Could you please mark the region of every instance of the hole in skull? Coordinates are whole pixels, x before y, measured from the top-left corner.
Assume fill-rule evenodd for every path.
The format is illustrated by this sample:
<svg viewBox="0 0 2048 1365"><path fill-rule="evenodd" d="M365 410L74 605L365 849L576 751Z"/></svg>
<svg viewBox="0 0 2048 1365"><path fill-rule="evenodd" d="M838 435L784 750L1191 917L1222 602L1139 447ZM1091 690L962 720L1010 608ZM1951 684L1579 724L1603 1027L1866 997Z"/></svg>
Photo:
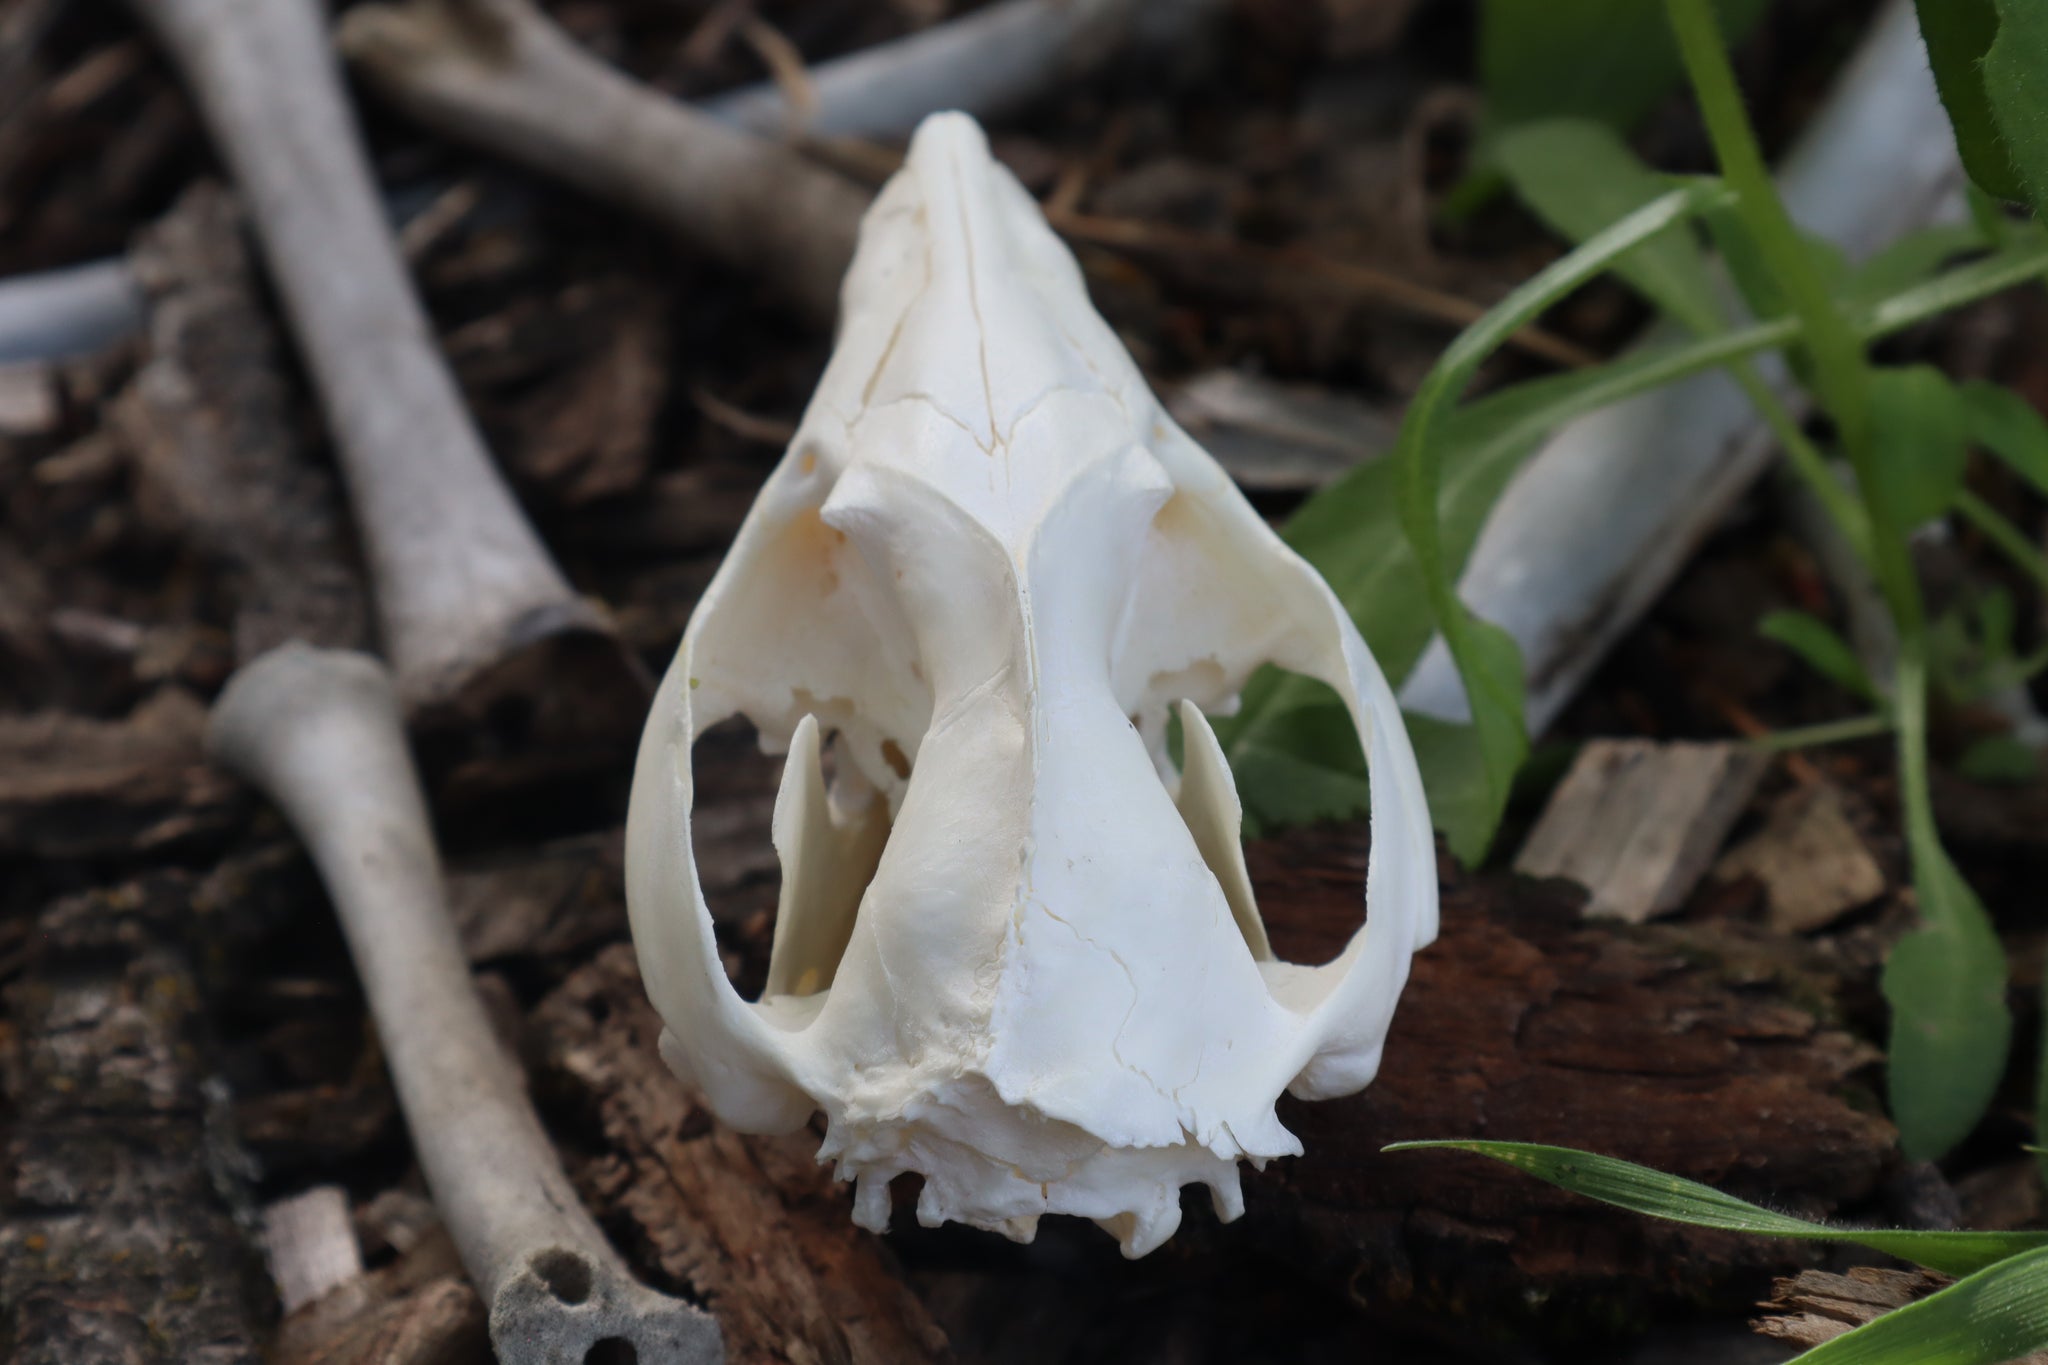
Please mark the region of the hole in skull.
<svg viewBox="0 0 2048 1365"><path fill-rule="evenodd" d="M557 1248L537 1253L529 1262L529 1267L556 1299L567 1305L581 1304L588 1299L593 1287L593 1271L588 1262L573 1252Z"/></svg>
<svg viewBox="0 0 2048 1365"><path fill-rule="evenodd" d="M789 769L787 756L762 753L757 730L742 717L729 718L699 733L691 758L697 798L691 828L699 878L729 974L742 999L817 996L829 989L851 932L855 910L872 876L889 828L885 804L867 804L871 783L854 765L829 718L847 705L799 697L820 717L819 775L836 811L828 824L819 826L806 817L807 801L791 807L790 848L774 848L774 813L785 782L795 783L794 791L817 791ZM851 791L856 812L851 824L840 825L838 807ZM908 763L894 743L881 748L886 761ZM779 885L784 873L797 879L794 888ZM792 917L787 927L777 924L783 914Z"/></svg>
<svg viewBox="0 0 2048 1365"><path fill-rule="evenodd" d="M901 748L894 739L884 739L880 746L880 755L899 779L907 780L911 772L911 764Z"/></svg>
<svg viewBox="0 0 2048 1365"><path fill-rule="evenodd" d="M1208 866L1233 900L1233 911L1249 942L1254 936L1246 921L1259 924L1277 961L1322 966L1340 955L1358 925L1355 896L1365 877L1368 839L1363 819L1368 813L1366 762L1348 711L1337 692L1322 682L1268 667L1301 702L1289 708L1279 729L1287 748L1314 744L1323 778L1316 784L1314 809L1303 808L1300 784L1291 777L1277 784L1254 767L1228 775L1250 829L1279 821L1308 826L1298 832L1247 840L1240 829L1228 829L1228 799L1189 800L1187 742L1175 704L1170 713L1169 753L1183 775L1182 813ZM1311 860L1327 863L1333 857L1357 871L1357 881L1318 878L1304 887L1300 868ZM1242 873L1229 864L1232 846L1243 849ZM1331 833L1337 821L1359 821L1342 827L1341 843L1332 844ZM1332 900L1341 886L1346 913L1337 914ZM1262 692L1256 678L1246 695ZM1328 886L1332 899L1312 893Z"/></svg>
<svg viewBox="0 0 2048 1365"><path fill-rule="evenodd" d="M639 1358L634 1344L625 1338L612 1337L599 1340L585 1354L584 1365L637 1365Z"/></svg>

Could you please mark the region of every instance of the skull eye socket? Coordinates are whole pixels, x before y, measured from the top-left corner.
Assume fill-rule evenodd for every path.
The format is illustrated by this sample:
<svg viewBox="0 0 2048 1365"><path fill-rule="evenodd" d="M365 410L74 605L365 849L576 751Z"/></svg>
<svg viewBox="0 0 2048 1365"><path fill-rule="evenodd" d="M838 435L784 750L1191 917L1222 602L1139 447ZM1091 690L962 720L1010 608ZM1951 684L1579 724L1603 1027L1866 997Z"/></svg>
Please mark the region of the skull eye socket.
<svg viewBox="0 0 2048 1365"><path fill-rule="evenodd" d="M815 716L805 716L781 759L764 751L755 728L742 717L728 718L699 735L693 761L702 778L692 836L699 874L728 963L737 958L733 987L748 1001L821 996L830 987L849 939L860 900L872 879L891 826L888 803L849 755L843 731L826 736ZM907 780L911 765L893 741L884 741L902 761L901 777Z"/></svg>

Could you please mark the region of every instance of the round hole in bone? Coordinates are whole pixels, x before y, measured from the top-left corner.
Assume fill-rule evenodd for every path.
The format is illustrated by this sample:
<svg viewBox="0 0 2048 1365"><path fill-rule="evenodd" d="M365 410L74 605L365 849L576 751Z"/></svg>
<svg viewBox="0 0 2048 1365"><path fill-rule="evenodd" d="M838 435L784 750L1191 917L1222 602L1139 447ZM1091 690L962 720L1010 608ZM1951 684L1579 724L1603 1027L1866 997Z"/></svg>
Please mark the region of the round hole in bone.
<svg viewBox="0 0 2048 1365"><path fill-rule="evenodd" d="M593 1287L594 1278L592 1268L586 1260L571 1251L555 1248L538 1253L529 1260L529 1267L556 1299L567 1305L577 1305L588 1299Z"/></svg>
<svg viewBox="0 0 2048 1365"><path fill-rule="evenodd" d="M584 1365L638 1365L638 1353L632 1342L624 1338L610 1337L596 1342L585 1354Z"/></svg>

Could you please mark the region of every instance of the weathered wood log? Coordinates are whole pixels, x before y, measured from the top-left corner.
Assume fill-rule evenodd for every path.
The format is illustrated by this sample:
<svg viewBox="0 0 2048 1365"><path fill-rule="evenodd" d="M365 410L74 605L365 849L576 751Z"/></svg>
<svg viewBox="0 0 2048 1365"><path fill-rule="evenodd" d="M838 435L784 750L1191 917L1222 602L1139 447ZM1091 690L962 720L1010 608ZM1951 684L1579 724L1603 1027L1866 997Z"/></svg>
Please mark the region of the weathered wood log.
<svg viewBox="0 0 2048 1365"><path fill-rule="evenodd" d="M1356 1097L1316 1105L1282 1101L1282 1119L1302 1138L1307 1154L1248 1181L1244 1236L1376 1305L1414 1314L1483 1313L1498 1326L1539 1317L1556 1330L1617 1325L1661 1300L1725 1301L1756 1293L1761 1269L1801 1264L1802 1248L1646 1220L1580 1199L1481 1158L1447 1153L1380 1153L1384 1144L1407 1139L1480 1137L1594 1149L1805 1213L1834 1214L1871 1200L1895 1152L1895 1133L1860 1082L1878 1060L1875 1049L1818 1019L1808 1005L1824 988L1801 977L1794 940L1767 941L1781 979L1759 981L1752 962L1724 970L1712 929L1579 922L1577 898L1559 887L1453 877L1446 881L1441 939L1418 956L1375 1083ZM1322 827L1250 844L1248 858L1274 947L1287 960L1322 961L1336 954L1358 920L1367 841L1358 827Z"/></svg>
<svg viewBox="0 0 2048 1365"><path fill-rule="evenodd" d="M1446 885L1443 938L1418 957L1378 1081L1358 1097L1316 1105L1283 1101L1282 1117L1303 1139L1307 1154L1246 1177L1248 1217L1226 1230L1198 1214L1162 1255L1193 1275L1263 1264L1389 1319L1415 1324L1445 1315L1552 1336L1619 1331L1679 1302L1727 1307L1754 1301L1768 1273L1802 1264L1806 1249L1645 1220L1577 1198L1473 1156L1379 1153L1382 1144L1412 1137L1489 1137L1559 1143L1604 1151L1813 1215L1842 1215L1877 1200L1896 1137L1861 1084L1877 1052L1814 1014L1828 984L1803 974L1799 941L1752 929L1730 938L1710 925L1638 927L1581 921L1577 896L1557 885L1454 876ZM536 1027L554 1095L591 1116L610 1153L581 1163L581 1188L608 1219L635 1229L638 1253L708 1299L742 1360L804 1344L827 1359L908 1358L925 1320L894 1277L882 1246L850 1228L847 1195L813 1164L816 1134L769 1140L733 1136L692 1105L654 1053L658 1029L623 944L576 973L540 1009ZM1275 948L1294 961L1334 956L1361 916L1366 832L1346 826L1301 831L1250 845L1251 865ZM768 937L736 922L729 945L744 980ZM1152 1273L1126 1268L1102 1238L1099 1273L1113 1278ZM1057 1234L1062 1257L1094 1245ZM930 1240L905 1243L906 1256L930 1252ZM854 1327L845 1318L854 1302L869 1305Z"/></svg>
<svg viewBox="0 0 2048 1365"><path fill-rule="evenodd" d="M311 425L285 374L284 341L260 300L239 207L224 187L201 183L148 232L133 255L134 274L149 294L150 356L111 408L110 419L131 453L144 510L218 564L235 603L235 654L243 663L291 638L334 649L357 647L367 638L368 608L360 570L349 542L335 479L314 458Z"/></svg>
<svg viewBox="0 0 2048 1365"><path fill-rule="evenodd" d="M622 1249L636 1251L704 1302L720 1321L731 1365L803 1360L829 1365L906 1365L949 1358L945 1338L901 1278L883 1244L851 1224L845 1193L814 1160L816 1136L806 1131L784 1138L742 1137L716 1126L678 1084L655 1052L661 1024L646 1000L629 947L616 944L570 978L538 1011L534 1024L552 1081L596 1120L609 1150L573 1169L582 1195L622 1240Z"/></svg>
<svg viewBox="0 0 2048 1365"><path fill-rule="evenodd" d="M10 1115L0 1220L0 1349L21 1365L226 1365L258 1361L265 1320L274 1312L260 1260L219 1192L237 1166L231 1139L222 1132L198 1047L200 1002L181 939L191 879L172 873L61 900L40 914L27 967L5 992L9 1023L0 1057Z"/></svg>
<svg viewBox="0 0 2048 1365"><path fill-rule="evenodd" d="M223 828L231 813L232 784L205 764L199 748L206 710L191 694L169 686L152 695L121 720L102 720L57 711L0 716L0 852L59 858L122 855L158 847L201 831Z"/></svg>

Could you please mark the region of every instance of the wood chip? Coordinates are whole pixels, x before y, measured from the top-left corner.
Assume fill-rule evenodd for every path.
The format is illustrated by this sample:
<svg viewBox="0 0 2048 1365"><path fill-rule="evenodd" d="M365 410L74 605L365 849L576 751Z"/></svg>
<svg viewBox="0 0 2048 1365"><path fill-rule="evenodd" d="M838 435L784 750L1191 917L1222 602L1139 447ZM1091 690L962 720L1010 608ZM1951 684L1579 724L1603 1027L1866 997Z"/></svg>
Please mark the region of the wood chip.
<svg viewBox="0 0 2048 1365"><path fill-rule="evenodd" d="M467 1281L447 1234L436 1226L421 1243L392 1265L362 1277L285 1318L270 1356L274 1365L469 1365L490 1359L483 1304Z"/></svg>
<svg viewBox="0 0 2048 1365"><path fill-rule="evenodd" d="M359 1277L364 1271L346 1191L337 1185L322 1185L274 1202L264 1208L262 1238L267 1262L285 1312L290 1313Z"/></svg>
<svg viewBox="0 0 2048 1365"><path fill-rule="evenodd" d="M1616 918L1637 923L1677 909L1700 879L1768 767L1768 756L1747 746L1724 743L1663 743L1641 740L1597 740L1587 744L1552 797L1516 859L1515 870L1530 876L1568 878L1592 893L1584 912L1588 918Z"/></svg>
<svg viewBox="0 0 2048 1365"><path fill-rule="evenodd" d="M53 372L48 366L34 363L0 364L0 435L12 437L42 435L55 430L62 412Z"/></svg>
<svg viewBox="0 0 2048 1365"><path fill-rule="evenodd" d="M1954 1282L1949 1277L1925 1270L1855 1267L1845 1275L1813 1270L1775 1281L1773 1297L1762 1305L1771 1312L1751 1324L1759 1335L1804 1348L1818 1346L1899 1307L1915 1301Z"/></svg>
<svg viewBox="0 0 2048 1365"><path fill-rule="evenodd" d="M1768 923L1785 933L1806 933L1822 928L1850 909L1873 900L1887 889L1884 875L1847 816L1840 792L1830 784L1793 790L1776 804L1762 829L1727 852L1714 867L1714 877L1726 881L1749 875L1762 884L1768 899Z"/></svg>

